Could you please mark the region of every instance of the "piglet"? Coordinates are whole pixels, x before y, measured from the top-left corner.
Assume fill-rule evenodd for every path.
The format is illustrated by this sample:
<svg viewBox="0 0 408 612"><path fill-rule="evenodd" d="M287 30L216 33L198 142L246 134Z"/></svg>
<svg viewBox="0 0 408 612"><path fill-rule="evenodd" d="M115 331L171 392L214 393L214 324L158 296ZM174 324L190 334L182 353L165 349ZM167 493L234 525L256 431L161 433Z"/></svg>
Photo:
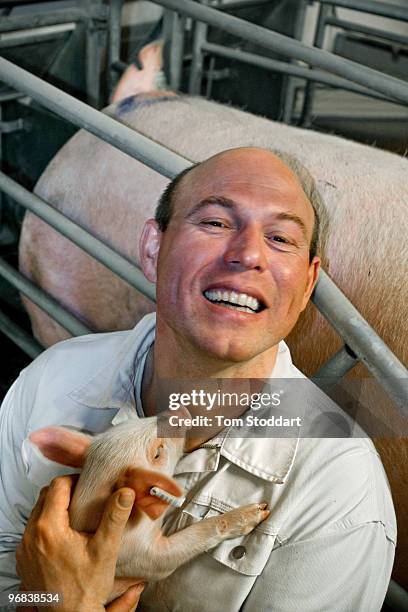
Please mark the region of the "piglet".
<svg viewBox="0 0 408 612"><path fill-rule="evenodd" d="M150 495L150 487L157 486L178 497L183 492L172 477L176 465L183 453L185 437L157 438L157 417L143 419L131 419L92 438L83 434L59 427L51 427L35 431L30 435L30 439L47 458L62 464L82 468L69 509L72 528L80 531L93 532L97 529L107 498L117 487L130 486L136 491L135 504L124 535L116 568L116 577L152 581L164 579L183 564L225 540L247 534L269 515L265 503L245 505L218 516L204 519L167 537L161 532L162 514L168 506L164 501Z"/></svg>

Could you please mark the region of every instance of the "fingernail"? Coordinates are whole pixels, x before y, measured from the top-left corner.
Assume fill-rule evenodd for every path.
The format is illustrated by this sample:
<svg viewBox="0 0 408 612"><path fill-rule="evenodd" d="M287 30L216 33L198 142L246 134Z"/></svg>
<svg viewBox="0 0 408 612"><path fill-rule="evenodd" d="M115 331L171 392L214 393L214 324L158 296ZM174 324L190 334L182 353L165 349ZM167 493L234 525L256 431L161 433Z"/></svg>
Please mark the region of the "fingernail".
<svg viewBox="0 0 408 612"><path fill-rule="evenodd" d="M125 492L121 492L118 501L120 506L124 508L128 508L129 507L133 504L134 498L134 493L133 493L129 491Z"/></svg>

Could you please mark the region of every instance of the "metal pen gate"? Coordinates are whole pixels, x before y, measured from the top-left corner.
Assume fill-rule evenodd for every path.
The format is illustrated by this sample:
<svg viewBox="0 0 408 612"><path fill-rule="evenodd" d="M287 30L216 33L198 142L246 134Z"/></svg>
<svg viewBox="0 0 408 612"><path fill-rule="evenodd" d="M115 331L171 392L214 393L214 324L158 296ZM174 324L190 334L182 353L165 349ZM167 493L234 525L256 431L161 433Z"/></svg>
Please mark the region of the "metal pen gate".
<svg viewBox="0 0 408 612"><path fill-rule="evenodd" d="M178 44L174 54L175 63L180 60L183 20L186 15L196 20L190 92L198 92L201 82L203 53L209 53L252 63L307 79L347 88L369 95L408 104L408 83L377 71L340 57L232 16L211 7L189 0L154 0L155 3L172 10L173 26ZM343 339L345 345L315 374L315 381L326 376L335 382L361 361L392 398L403 414L408 417L408 371L327 275L322 271L312 299L315 305ZM170 179L191 165L189 161L4 59L0 57L0 78L17 91L28 95L45 107L106 141ZM35 195L0 171L0 190L37 215L145 295L154 300L154 286L146 280L136 266ZM71 333L77 335L89 333L89 329L38 287L0 258L0 274ZM206 42L206 29L208 24L277 52L289 58L306 62L311 68L281 62ZM108 78L111 85L124 66L119 58L120 19L122 0L111 0L108 49L109 57ZM0 312L0 329L30 356L35 358L43 349L39 344ZM408 609L408 595L391 580L387 600L396 610ZM401 19L408 20L408 9L386 5L373 0L357 0L369 10L394 11ZM350 0L335 0L337 5L351 5ZM178 80L180 71L176 64L172 78ZM320 0L327 5L335 1Z"/></svg>

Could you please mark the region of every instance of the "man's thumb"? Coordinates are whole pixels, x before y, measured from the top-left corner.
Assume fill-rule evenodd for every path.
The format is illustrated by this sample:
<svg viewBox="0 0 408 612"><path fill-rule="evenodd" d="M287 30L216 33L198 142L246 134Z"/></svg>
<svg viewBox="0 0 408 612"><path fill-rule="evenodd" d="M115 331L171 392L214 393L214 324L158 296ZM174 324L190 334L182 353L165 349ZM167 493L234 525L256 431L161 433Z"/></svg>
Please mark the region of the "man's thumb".
<svg viewBox="0 0 408 612"><path fill-rule="evenodd" d="M108 545L111 552L118 550L120 545L122 536L128 519L130 515L135 497L135 492L129 488L122 488L115 492L108 500L99 526L94 538L97 546L103 542Z"/></svg>
<svg viewBox="0 0 408 612"><path fill-rule="evenodd" d="M131 587L122 595L118 598L114 600L111 604L106 607L107 612L132 612L136 609L139 602L140 596L144 588L144 584L140 583Z"/></svg>

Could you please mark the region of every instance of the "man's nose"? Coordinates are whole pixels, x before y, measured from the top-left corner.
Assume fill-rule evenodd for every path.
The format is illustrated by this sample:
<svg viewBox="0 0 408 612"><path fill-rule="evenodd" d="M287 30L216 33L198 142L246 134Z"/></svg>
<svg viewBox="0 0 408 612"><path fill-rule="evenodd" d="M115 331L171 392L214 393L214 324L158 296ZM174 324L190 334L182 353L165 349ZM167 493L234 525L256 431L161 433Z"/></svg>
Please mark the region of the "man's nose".
<svg viewBox="0 0 408 612"><path fill-rule="evenodd" d="M265 239L263 232L254 227L247 227L239 230L231 236L224 254L224 260L227 265L237 270L242 270L255 269L259 271L265 270L267 262Z"/></svg>

